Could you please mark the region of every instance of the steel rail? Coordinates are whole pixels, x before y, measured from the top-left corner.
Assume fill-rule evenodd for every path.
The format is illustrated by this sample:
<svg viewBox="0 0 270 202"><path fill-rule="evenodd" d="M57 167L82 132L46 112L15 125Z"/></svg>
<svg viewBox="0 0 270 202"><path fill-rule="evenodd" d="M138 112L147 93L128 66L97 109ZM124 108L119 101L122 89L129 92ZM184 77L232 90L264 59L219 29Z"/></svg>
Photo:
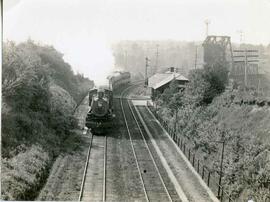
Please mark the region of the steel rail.
<svg viewBox="0 0 270 202"><path fill-rule="evenodd" d="M86 176L89 163L89 160L91 152L92 144L94 136L95 135L91 135L91 139L87 155L85 166L84 170L83 177L81 185L79 197L78 201L81 201L83 196L84 189ZM103 153L104 158L103 167L104 167L103 176L103 182L102 201L105 202L106 200L106 175L107 155L107 138L105 135L104 140L104 155Z"/></svg>
<svg viewBox="0 0 270 202"><path fill-rule="evenodd" d="M107 156L107 136L105 136L104 145L104 165L103 180L103 202L107 201L106 200L106 172Z"/></svg>
<svg viewBox="0 0 270 202"><path fill-rule="evenodd" d="M150 149L144 136L140 126L132 108L129 101L127 101L131 112L134 119L142 137L148 151L155 167L160 179L168 197L171 202L173 201L165 184L163 179L157 166L156 162Z"/></svg>
<svg viewBox="0 0 270 202"><path fill-rule="evenodd" d="M84 170L83 177L81 185L79 197L78 201L81 201L84 189L85 182L87 170L89 162L90 152L92 147L93 135L91 135L91 138L89 147L86 160L85 166Z"/></svg>
<svg viewBox="0 0 270 202"><path fill-rule="evenodd" d="M129 137L129 138L131 145L132 149L136 164L139 174L142 184L145 195L147 201L149 202L149 200L146 190L143 178L142 177L138 161L136 153L133 145L133 141L131 137L130 130L128 126L127 121L124 110L123 105L122 98L118 98L120 99L120 103L122 111L122 112L124 119L127 130Z"/></svg>

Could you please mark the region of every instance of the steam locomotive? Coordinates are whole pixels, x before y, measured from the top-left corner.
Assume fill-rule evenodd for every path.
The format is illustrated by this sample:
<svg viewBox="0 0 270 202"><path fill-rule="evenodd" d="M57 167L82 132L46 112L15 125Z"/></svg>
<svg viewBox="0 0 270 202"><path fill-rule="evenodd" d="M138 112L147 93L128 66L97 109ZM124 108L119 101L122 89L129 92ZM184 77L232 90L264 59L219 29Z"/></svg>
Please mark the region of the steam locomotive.
<svg viewBox="0 0 270 202"><path fill-rule="evenodd" d="M89 103L90 109L87 115L86 120L86 127L90 128L93 135L94 134L99 134L106 133L113 125L113 119L115 116L113 113L113 90L118 88L120 85L124 85L130 83L130 73L128 72L121 72L117 71L119 72L115 72L107 78L109 82L109 86L100 86L89 91Z"/></svg>

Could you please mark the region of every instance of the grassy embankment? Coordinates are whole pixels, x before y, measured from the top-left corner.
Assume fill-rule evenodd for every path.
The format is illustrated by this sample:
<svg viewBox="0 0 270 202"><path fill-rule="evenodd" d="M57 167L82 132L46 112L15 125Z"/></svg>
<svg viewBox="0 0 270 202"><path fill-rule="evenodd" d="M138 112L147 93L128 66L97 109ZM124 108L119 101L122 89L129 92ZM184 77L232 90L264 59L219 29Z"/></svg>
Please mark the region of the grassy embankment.
<svg viewBox="0 0 270 202"><path fill-rule="evenodd" d="M177 134L181 137L185 139L192 151L194 151L204 165L213 172L217 173L219 170L222 145L216 141L225 141L225 149L222 184L225 188L226 192L230 194L232 198L240 201L247 200L250 196L256 201L263 201L269 196L270 178L270 99L262 95L250 90L246 92L239 89L225 91L226 80L222 81L225 77L225 74L219 71L218 67L214 67L209 73L209 69L198 70L190 74L190 82L185 91L179 92L173 83L164 93L160 95L156 101L159 107L158 112L169 124L171 128L175 128L175 121L177 116Z"/></svg>
<svg viewBox="0 0 270 202"><path fill-rule="evenodd" d="M245 199L250 195L257 199L257 201L261 201L269 194L270 166L270 106L260 107L256 105L241 105L233 103L228 103L224 95L222 95L215 99L212 104L206 107L199 107L195 109L182 109L178 110L178 122L177 120L178 129L177 134L182 137L184 136L192 150L196 151L196 155L200 157L201 161L212 171L219 171L221 151L222 145L215 142L216 141L225 140L224 173L223 181L228 193L233 195L234 198ZM162 107L159 112L169 121L173 129L176 116L171 114L169 109Z"/></svg>
<svg viewBox="0 0 270 202"><path fill-rule="evenodd" d="M17 44L10 42L4 43L3 50L3 67L2 92L3 96L2 105L2 179L2 199L9 200L34 200L46 180L51 166L55 158L61 153L66 151L65 147L71 146L64 142L75 134L71 131L77 126L76 121L73 116L73 112L76 106L86 94L88 90L94 83L81 75L74 75L69 64L63 61L63 55L50 46L43 46L36 44L29 40L25 43Z"/></svg>

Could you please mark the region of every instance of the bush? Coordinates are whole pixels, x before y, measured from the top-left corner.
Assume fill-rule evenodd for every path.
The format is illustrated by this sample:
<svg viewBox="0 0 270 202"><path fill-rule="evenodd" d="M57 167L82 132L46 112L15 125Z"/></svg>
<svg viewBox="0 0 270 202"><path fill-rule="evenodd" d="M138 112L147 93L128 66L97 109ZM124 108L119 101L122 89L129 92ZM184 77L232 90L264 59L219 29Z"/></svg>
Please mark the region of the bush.
<svg viewBox="0 0 270 202"><path fill-rule="evenodd" d="M256 106L244 105L235 105L232 98L238 96L236 92L231 93L227 92L214 99L211 104L205 106L191 107L189 104L179 108L177 124L178 128L177 134L186 140L190 148L195 150L197 157L203 159L208 168L218 171L220 162L221 149L219 144L213 143L215 141L225 140L224 173L222 181L227 192L232 194L232 198L245 200L248 196L244 194L248 190L249 194L258 199L267 197L267 190L269 190L270 178L269 179L270 169L269 158L270 158L269 135L269 126L270 116L267 107L260 108ZM165 105L159 111L164 119L170 122L169 125L172 127L175 121L175 117Z"/></svg>
<svg viewBox="0 0 270 202"><path fill-rule="evenodd" d="M53 47L36 45L32 40L17 45L12 42L4 43L3 56L3 65L2 94L5 101L5 113L2 113L2 159L4 163L2 166L2 195L4 199L11 200L33 200L42 186L46 179L52 160L62 152L68 152L67 147L72 143L64 141L72 134L72 130L76 127L77 123L72 113L76 104L74 100L79 103L93 85L93 82L81 75L74 75L69 64L65 63L62 54L56 51ZM53 94L51 87L52 84L58 87ZM55 96L55 93L60 96ZM53 105L54 102L58 104Z"/></svg>
<svg viewBox="0 0 270 202"><path fill-rule="evenodd" d="M225 63L217 63L211 66L207 65L204 66L204 70L203 77L205 81L209 83L209 85L204 94L203 102L207 104L211 103L214 97L215 97L223 92L224 92L226 86L228 82L228 65Z"/></svg>
<svg viewBox="0 0 270 202"><path fill-rule="evenodd" d="M188 85L184 91L175 92L172 84L159 98L157 102L161 106L158 113L168 122L170 127L174 127L176 120L177 126L177 134L183 138L188 144L191 149L194 149L198 158L203 159L208 168L214 171L219 171L221 150L219 145L212 142L215 141L225 140L224 173L222 181L226 191L231 194L233 198L246 200L248 196L244 193L248 191L255 199L265 199L270 182L269 174L270 172L269 160L270 156L269 139L269 124L270 118L265 98L252 91L245 92L238 90L228 91L224 92L228 78L228 74L226 64L216 64L212 66L206 66L202 69L195 70L190 72ZM177 121L175 115L177 112Z"/></svg>
<svg viewBox="0 0 270 202"><path fill-rule="evenodd" d="M11 107L10 113L2 115L3 153L4 157L9 157L9 153L22 143L29 145L39 142L43 142L50 139L56 139L51 136L59 136L55 138L60 138L57 142L62 138L66 138L70 133L68 132L75 127L76 122L72 115L72 109L65 113L61 113L60 107L52 109L51 102L51 96L50 87L51 83L56 83L62 86L67 94L71 94L78 103L86 94L88 90L92 87L93 83L82 75L74 75L69 64L63 61L63 55L50 46L39 46L29 39L27 42L17 45L13 42L8 42L4 43L3 56L3 75L5 76L2 81L2 92L7 104ZM60 96L56 99L63 99Z"/></svg>
<svg viewBox="0 0 270 202"><path fill-rule="evenodd" d="M48 153L39 145L32 145L29 149L13 157L8 161L6 159L2 159L2 177L1 181L2 185L2 199L7 200L32 200L38 195L38 191L45 181L44 180L49 172L48 168L51 163L51 159Z"/></svg>

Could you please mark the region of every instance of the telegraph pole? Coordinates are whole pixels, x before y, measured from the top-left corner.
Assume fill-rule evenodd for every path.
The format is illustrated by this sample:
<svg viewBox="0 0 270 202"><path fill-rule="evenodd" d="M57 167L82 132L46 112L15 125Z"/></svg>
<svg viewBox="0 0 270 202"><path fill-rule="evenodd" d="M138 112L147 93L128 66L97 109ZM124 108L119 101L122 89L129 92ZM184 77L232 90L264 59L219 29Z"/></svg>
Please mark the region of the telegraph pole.
<svg viewBox="0 0 270 202"><path fill-rule="evenodd" d="M245 58L244 65L244 76L245 90L247 89L247 63L248 65L247 56L247 50L245 49L244 51L245 55L244 53Z"/></svg>
<svg viewBox="0 0 270 202"><path fill-rule="evenodd" d="M197 66L197 52L198 46L196 46L195 55L195 70Z"/></svg>
<svg viewBox="0 0 270 202"><path fill-rule="evenodd" d="M177 122L178 118L177 114L178 116L177 112L178 112L176 107L175 112L175 124L174 129L175 127L174 131L175 129L175 135L177 131Z"/></svg>
<svg viewBox="0 0 270 202"><path fill-rule="evenodd" d="M252 71L250 66L248 65L251 63L256 62L258 66L259 58L258 60L259 55L258 50L249 50L246 49L242 50L234 50L233 52L238 54L234 56L233 55L234 61L233 59L234 63L242 63L244 67L244 88L246 91L248 84L248 74L252 74ZM256 72L258 78L258 69ZM254 53L258 53L256 55L252 54ZM249 68L249 72L248 70ZM236 59L238 60L235 60ZM241 75L241 72L240 73Z"/></svg>
<svg viewBox="0 0 270 202"><path fill-rule="evenodd" d="M243 35L245 33L241 30L238 31L238 32L240 35L240 44L244 43L243 42Z"/></svg>
<svg viewBox="0 0 270 202"><path fill-rule="evenodd" d="M125 50L125 68L127 71L127 50Z"/></svg>
<svg viewBox="0 0 270 202"><path fill-rule="evenodd" d="M153 74L157 71L158 63L159 49L158 50L159 46L157 43L156 48L156 55L155 68L155 72L154 70Z"/></svg>
<svg viewBox="0 0 270 202"><path fill-rule="evenodd" d="M223 192L221 189L222 188L223 190L222 186L222 182L223 168L224 153L225 141L223 138L224 138L224 130L222 133L222 140L218 141L210 141L210 142L222 144L222 148L220 162L219 175L218 190L218 199L221 199L220 201L222 201L222 196Z"/></svg>
<svg viewBox="0 0 270 202"><path fill-rule="evenodd" d="M207 19L205 20L206 28L206 38L208 35L209 27L210 21L211 20Z"/></svg>
<svg viewBox="0 0 270 202"><path fill-rule="evenodd" d="M225 140L221 141L218 143L222 143L222 151L221 156L220 169L219 184L218 191L218 195L219 199L223 200L221 198L221 192L220 194L221 190L221 185L222 187L221 182L222 178L223 166L224 152L224 147L225 141L223 141Z"/></svg>
<svg viewBox="0 0 270 202"><path fill-rule="evenodd" d="M148 63L149 61L148 57L144 58L146 59L145 74L145 87L149 86L148 85L148 77L147 73L149 65Z"/></svg>

